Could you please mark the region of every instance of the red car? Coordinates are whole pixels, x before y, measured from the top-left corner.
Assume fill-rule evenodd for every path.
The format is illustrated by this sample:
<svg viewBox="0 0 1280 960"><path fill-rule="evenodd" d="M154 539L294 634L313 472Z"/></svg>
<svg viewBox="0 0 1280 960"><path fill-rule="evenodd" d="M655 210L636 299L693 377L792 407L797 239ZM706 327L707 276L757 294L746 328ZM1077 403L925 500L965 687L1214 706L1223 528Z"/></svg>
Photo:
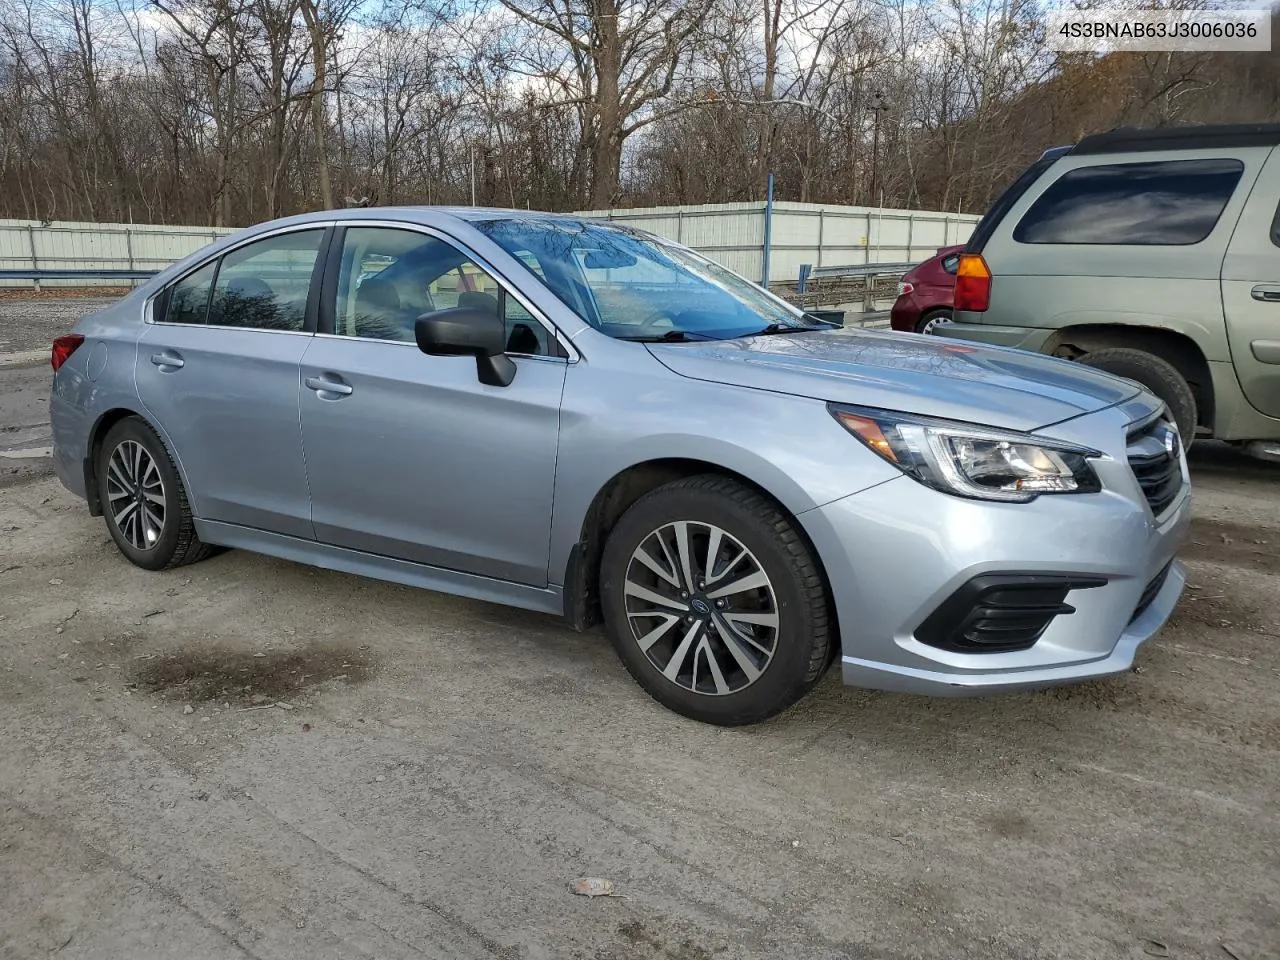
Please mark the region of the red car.
<svg viewBox="0 0 1280 960"><path fill-rule="evenodd" d="M903 276L898 288L898 296L891 310L890 321L893 330L907 332L930 333L937 324L951 322L956 269L963 245L940 247L936 255L914 267Z"/></svg>

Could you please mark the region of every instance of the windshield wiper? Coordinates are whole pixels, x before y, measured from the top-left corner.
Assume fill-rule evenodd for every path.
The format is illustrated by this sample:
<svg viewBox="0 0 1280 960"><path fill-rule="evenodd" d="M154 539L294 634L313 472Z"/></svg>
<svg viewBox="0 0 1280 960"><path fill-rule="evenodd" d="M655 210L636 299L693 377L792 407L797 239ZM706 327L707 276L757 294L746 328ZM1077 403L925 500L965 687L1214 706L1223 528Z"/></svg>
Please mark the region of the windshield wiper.
<svg viewBox="0 0 1280 960"><path fill-rule="evenodd" d="M659 335L616 336L615 339L631 342L649 343L672 342L686 342L694 340L709 340L717 338L687 332L680 330L671 330Z"/></svg>
<svg viewBox="0 0 1280 960"><path fill-rule="evenodd" d="M739 336L753 336L824 330L831 327L811 324L784 323L779 321L775 321L758 330L743 334Z"/></svg>

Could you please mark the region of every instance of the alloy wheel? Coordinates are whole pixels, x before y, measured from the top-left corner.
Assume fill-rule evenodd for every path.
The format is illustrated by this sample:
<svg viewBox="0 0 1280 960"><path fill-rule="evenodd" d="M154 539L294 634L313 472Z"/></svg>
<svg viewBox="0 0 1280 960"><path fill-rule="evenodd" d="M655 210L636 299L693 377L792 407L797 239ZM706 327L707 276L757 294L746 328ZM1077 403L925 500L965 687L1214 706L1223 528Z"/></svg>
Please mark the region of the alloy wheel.
<svg viewBox="0 0 1280 960"><path fill-rule="evenodd" d="M106 486L109 513L116 528L124 539L136 550L149 550L158 542L163 532L166 514L164 482L158 467L153 458L143 445L133 440L124 440L116 446L108 460Z"/></svg>
<svg viewBox="0 0 1280 960"><path fill-rule="evenodd" d="M777 650L780 618L773 583L754 554L734 536L716 525L695 521L674 521L651 532L633 552L628 565L624 589L627 617L633 638L653 666L671 682L694 693L717 696L735 693L753 684L769 666Z"/></svg>

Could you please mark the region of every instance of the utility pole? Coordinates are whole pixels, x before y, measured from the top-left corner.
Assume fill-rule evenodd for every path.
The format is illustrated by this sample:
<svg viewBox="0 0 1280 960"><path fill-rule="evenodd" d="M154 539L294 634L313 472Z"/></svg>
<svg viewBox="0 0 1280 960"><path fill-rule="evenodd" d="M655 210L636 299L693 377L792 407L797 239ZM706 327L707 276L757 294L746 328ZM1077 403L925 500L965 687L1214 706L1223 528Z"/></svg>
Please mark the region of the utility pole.
<svg viewBox="0 0 1280 960"><path fill-rule="evenodd" d="M890 109L882 91L876 90L873 94L868 109L873 112L873 147L871 161L871 174L870 195L873 200L877 197L880 128L881 116Z"/></svg>
<svg viewBox="0 0 1280 960"><path fill-rule="evenodd" d="M765 290L769 290L772 235L772 221L774 198L774 172L769 172L767 176L767 196L764 214L763 234L762 276L761 285Z"/></svg>

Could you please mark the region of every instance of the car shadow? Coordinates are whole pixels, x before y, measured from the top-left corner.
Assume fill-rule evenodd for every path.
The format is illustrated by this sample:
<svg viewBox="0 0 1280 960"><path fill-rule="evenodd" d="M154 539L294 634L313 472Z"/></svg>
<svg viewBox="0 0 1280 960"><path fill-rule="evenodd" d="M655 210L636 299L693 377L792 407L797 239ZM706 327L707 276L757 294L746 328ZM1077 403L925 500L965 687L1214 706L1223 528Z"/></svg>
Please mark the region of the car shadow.
<svg viewBox="0 0 1280 960"><path fill-rule="evenodd" d="M1188 452L1188 462L1192 472L1193 481L1198 477L1211 477L1273 479L1280 478L1280 464L1261 460L1246 454L1238 447L1220 441L1198 440Z"/></svg>

